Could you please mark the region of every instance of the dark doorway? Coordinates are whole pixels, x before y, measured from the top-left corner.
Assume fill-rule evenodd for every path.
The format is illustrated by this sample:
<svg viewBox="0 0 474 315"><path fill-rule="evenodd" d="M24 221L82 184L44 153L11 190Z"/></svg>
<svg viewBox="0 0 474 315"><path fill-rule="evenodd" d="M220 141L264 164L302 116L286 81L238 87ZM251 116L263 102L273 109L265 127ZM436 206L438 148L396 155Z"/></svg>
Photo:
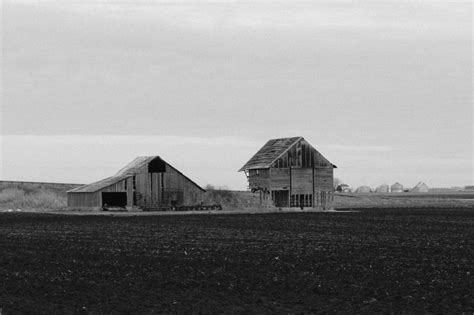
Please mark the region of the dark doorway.
<svg viewBox="0 0 474 315"><path fill-rule="evenodd" d="M166 172L166 163L160 158L158 157L154 159L148 164L148 172L151 173L162 173Z"/></svg>
<svg viewBox="0 0 474 315"><path fill-rule="evenodd" d="M288 198L289 194L288 190L275 190L277 191L273 191L274 203L275 206L278 207L288 207Z"/></svg>
<svg viewBox="0 0 474 315"><path fill-rule="evenodd" d="M102 192L102 205L105 206L122 207L126 207L127 203L127 196L126 192Z"/></svg>

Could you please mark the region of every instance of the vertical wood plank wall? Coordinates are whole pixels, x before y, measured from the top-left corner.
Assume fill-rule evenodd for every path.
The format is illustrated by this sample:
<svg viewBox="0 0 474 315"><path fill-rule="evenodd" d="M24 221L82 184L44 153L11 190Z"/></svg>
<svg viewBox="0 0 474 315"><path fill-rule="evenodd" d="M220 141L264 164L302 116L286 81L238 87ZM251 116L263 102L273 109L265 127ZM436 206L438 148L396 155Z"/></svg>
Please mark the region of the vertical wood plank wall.
<svg viewBox="0 0 474 315"><path fill-rule="evenodd" d="M166 163L166 173L148 173L148 167L143 167L139 169L137 173L125 179L94 192L72 193L67 193L68 205L71 208L98 208L102 207L102 192L125 192L127 195L127 206L133 206L134 195L133 184L133 177L135 177L137 206L151 206L162 205L169 206L169 204L163 204L166 200L162 199L166 193L175 192L183 195L182 205L199 205L203 200L204 192L191 181Z"/></svg>

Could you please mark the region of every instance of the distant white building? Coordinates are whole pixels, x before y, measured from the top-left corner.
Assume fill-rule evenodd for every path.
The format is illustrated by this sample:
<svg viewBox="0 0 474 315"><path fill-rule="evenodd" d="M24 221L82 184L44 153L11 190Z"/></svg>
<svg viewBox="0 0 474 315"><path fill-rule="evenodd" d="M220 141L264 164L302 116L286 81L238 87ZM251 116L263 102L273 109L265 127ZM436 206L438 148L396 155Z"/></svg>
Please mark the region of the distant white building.
<svg viewBox="0 0 474 315"><path fill-rule="evenodd" d="M370 187L366 186L361 186L356 189L356 193L369 193L373 190Z"/></svg>
<svg viewBox="0 0 474 315"><path fill-rule="evenodd" d="M429 191L429 187L423 182L419 182L411 191L411 192L418 193L425 193Z"/></svg>
<svg viewBox="0 0 474 315"><path fill-rule="evenodd" d="M381 184L383 185L378 186L375 191L378 193L388 193L390 191L390 187L386 184Z"/></svg>
<svg viewBox="0 0 474 315"><path fill-rule="evenodd" d="M397 182L391 186L391 192L394 193L401 193L405 190L403 190L403 185Z"/></svg>

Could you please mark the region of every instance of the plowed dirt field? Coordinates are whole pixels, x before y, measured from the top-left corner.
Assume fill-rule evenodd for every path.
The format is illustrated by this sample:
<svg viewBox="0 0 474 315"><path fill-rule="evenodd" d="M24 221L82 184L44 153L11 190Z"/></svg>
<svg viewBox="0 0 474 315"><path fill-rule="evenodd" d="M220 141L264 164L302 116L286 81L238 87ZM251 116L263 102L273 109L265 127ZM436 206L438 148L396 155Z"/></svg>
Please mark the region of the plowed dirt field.
<svg viewBox="0 0 474 315"><path fill-rule="evenodd" d="M294 213L123 217L86 215L78 216L26 213L0 213L0 314L21 312L40 313L120 313L201 312L208 313L233 312L280 313L323 312L426 312L445 313L474 312L474 210L466 209L378 209L347 213Z"/></svg>

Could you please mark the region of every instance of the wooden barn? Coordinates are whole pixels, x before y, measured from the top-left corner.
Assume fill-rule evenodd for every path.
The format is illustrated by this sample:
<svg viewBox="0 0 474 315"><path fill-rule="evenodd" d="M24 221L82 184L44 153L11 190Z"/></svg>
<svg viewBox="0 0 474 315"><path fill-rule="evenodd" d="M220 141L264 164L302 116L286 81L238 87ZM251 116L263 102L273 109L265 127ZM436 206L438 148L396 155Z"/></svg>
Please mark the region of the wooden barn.
<svg viewBox="0 0 474 315"><path fill-rule="evenodd" d="M99 181L67 191L68 208L73 209L83 209L98 210L104 207L121 207L129 209L136 208L153 208L187 206L192 206L201 204L205 190L198 185L178 170L162 159L158 156L148 156L144 157L138 157L113 176Z"/></svg>
<svg viewBox="0 0 474 315"><path fill-rule="evenodd" d="M261 204L279 207L308 207L322 209L331 209L334 197L333 176L333 169L337 167L331 163L302 137L292 137L269 140L239 171L244 171L247 177L250 189L254 192L260 192Z"/></svg>

